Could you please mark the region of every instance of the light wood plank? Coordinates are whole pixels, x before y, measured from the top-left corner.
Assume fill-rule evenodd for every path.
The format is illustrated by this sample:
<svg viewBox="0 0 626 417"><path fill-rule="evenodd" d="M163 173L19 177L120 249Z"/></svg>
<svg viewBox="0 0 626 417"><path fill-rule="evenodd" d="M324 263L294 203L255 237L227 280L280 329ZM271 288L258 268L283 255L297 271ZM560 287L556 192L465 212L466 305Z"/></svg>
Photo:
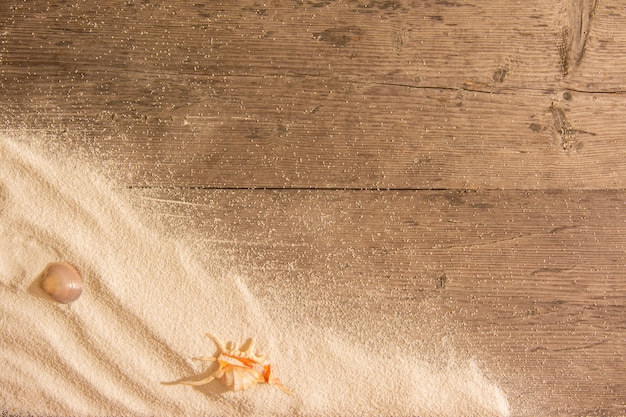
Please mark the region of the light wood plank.
<svg viewBox="0 0 626 417"><path fill-rule="evenodd" d="M613 415L623 412L626 389L626 369L623 364L626 347L626 320L624 313L626 294L626 199L621 191L499 191L485 192L363 191L179 190L134 190L138 205L156 205L169 226L177 229L191 222L250 282L251 288L271 306L276 300L293 299L293 294L299 294L300 305L294 306L291 314L312 317L327 325L349 330L365 317L391 338L400 338L407 343L422 340L425 348L441 339L471 341L473 353L509 391L514 415Z"/></svg>

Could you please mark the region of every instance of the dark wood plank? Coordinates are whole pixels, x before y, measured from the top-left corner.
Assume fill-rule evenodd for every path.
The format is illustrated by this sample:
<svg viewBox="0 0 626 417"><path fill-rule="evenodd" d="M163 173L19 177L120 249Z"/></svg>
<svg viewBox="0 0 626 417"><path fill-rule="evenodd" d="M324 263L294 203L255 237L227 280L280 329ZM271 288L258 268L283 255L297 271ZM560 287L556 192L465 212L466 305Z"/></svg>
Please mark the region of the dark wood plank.
<svg viewBox="0 0 626 417"><path fill-rule="evenodd" d="M312 317L327 325L351 332L365 316L385 334L408 343L423 342L425 350L453 340L472 343L471 353L491 371L507 391L514 415L615 415L625 411L626 369L622 366L626 348L626 320L624 314L626 295L626 199L621 191L493 191L489 192L233 190L191 191L135 190L138 205L156 204L170 228L192 225L214 243L215 250L239 268L253 290L270 304L284 298L285 291L298 294L301 302L290 314Z"/></svg>

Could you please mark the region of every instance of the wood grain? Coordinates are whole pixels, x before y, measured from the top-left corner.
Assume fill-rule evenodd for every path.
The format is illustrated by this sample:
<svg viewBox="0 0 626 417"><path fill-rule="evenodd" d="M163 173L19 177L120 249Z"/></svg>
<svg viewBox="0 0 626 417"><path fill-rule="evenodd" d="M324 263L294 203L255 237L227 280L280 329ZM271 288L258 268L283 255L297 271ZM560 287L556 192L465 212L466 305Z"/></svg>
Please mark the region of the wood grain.
<svg viewBox="0 0 626 417"><path fill-rule="evenodd" d="M626 415L625 237L626 132L626 8L617 0L504 1L450 0L302 0L287 2L160 2L106 0L95 2L37 1L0 3L0 129L10 132L44 134L104 159L126 175L121 182L140 204L159 209L170 228L193 226L211 240L216 252L240 269L255 292L269 301L288 290L308 301L293 314L310 314L332 326L350 327L363 312L390 336L427 348L456 340L474 354L506 389L514 415Z"/></svg>
<svg viewBox="0 0 626 417"><path fill-rule="evenodd" d="M562 3L567 18L556 8L541 8L543 1L527 2L512 12L506 3L436 2L417 5L398 1L378 3L342 2L302 3L263 8L253 3L226 8L212 3L158 5L128 2L101 2L93 5L34 2L4 9L1 100L5 128L26 128L66 134L89 147L99 143L134 166L151 166L133 173L133 186L199 186L219 188L478 188L552 189L557 188L623 188L626 175L622 109L626 101L614 81L622 78L624 65L609 66L604 57L595 60L612 71L603 88L594 70L585 70L586 54L596 54L600 36L613 53L618 45L604 28L615 24L616 12L591 2ZM592 74L596 84L590 85L585 75ZM574 17L583 14L582 24Z"/></svg>
<svg viewBox="0 0 626 417"><path fill-rule="evenodd" d="M564 39L569 39L571 46L565 46L562 50L566 55L568 60L574 62L566 77L565 81L571 88L583 90L589 92L615 93L622 93L625 87L624 80L626 59L625 54L625 39L626 35L620 28L626 14L623 5L619 2L601 2L593 0L573 0L570 9L570 24L563 27Z"/></svg>

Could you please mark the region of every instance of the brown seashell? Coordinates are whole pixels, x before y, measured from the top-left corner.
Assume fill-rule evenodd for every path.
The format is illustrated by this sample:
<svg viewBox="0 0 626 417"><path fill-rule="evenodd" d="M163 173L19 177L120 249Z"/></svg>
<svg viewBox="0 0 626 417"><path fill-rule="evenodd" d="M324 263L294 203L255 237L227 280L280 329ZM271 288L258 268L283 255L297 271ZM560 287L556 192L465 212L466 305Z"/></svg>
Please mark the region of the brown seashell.
<svg viewBox="0 0 626 417"><path fill-rule="evenodd" d="M82 293L83 282L81 277L76 268L69 264L64 262L54 262L48 264L42 273L41 287L50 297L56 301L64 304L69 303L77 299Z"/></svg>

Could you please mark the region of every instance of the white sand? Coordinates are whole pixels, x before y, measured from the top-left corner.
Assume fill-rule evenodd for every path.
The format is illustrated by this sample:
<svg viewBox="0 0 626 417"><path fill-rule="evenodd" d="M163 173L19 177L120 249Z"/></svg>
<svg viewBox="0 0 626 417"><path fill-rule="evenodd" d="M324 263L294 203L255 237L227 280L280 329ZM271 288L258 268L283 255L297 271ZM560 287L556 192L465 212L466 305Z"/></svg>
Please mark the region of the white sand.
<svg viewBox="0 0 626 417"><path fill-rule="evenodd" d="M372 341L377 350L360 346L345 336L312 321L268 312L257 296L249 291L244 278L232 273L208 252L201 236L180 236L163 229L132 206L129 195L117 189L101 163L89 162L89 157L63 156L62 152L48 149L31 138L14 138L0 135L0 352L0 412L22 415L94 416L138 416L159 415L182 416L252 416L283 415L321 416L370 415L419 416L508 415L509 409L505 395L470 361L453 361L445 366L429 361L423 352L407 352L403 346L388 346L384 340ZM250 336L256 337L261 351L269 352L278 377L295 393L292 398L273 386L262 385L244 392L225 392L217 381L199 388L166 383L205 374L207 364L190 358L217 352L205 333L210 332L226 340L243 340ZM66 260L77 266L87 281L82 297L70 305L57 304L38 294L33 284L47 262ZM276 309L293 307L298 304L292 299ZM374 339L377 329L368 329Z"/></svg>

